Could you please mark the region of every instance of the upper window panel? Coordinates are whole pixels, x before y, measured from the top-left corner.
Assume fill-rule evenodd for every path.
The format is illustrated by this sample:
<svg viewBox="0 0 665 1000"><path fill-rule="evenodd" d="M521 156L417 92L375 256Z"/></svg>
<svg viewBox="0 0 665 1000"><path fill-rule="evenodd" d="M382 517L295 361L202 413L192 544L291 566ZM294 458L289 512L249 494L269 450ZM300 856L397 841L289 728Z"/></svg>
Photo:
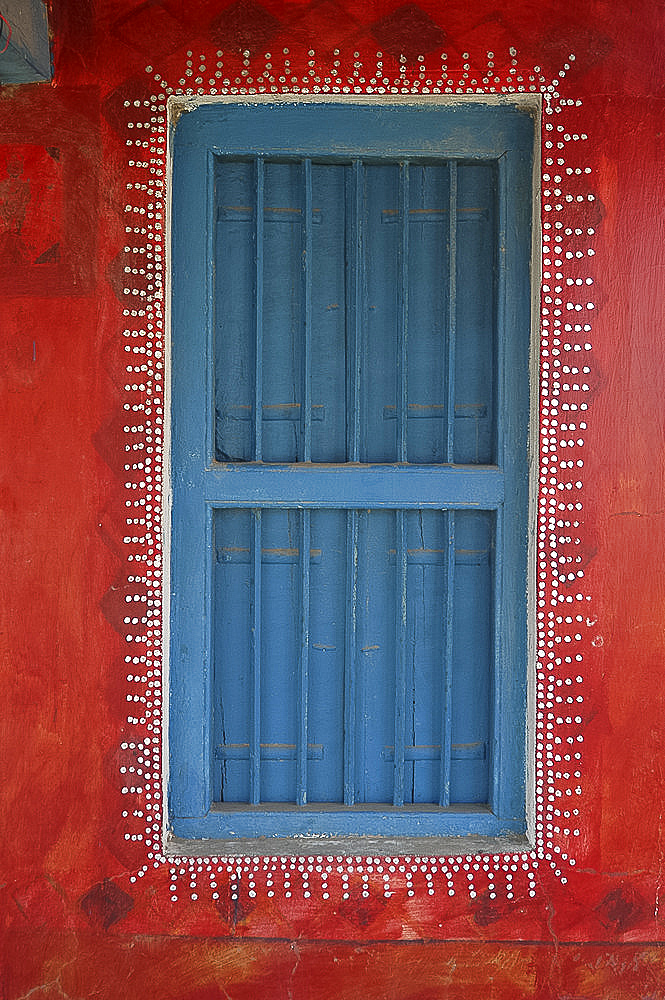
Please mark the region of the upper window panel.
<svg viewBox="0 0 665 1000"><path fill-rule="evenodd" d="M496 460L496 357L497 163L451 159L441 162L385 158L332 162L312 158L230 157L219 155L214 165L215 459L220 462L337 463L495 464Z"/></svg>

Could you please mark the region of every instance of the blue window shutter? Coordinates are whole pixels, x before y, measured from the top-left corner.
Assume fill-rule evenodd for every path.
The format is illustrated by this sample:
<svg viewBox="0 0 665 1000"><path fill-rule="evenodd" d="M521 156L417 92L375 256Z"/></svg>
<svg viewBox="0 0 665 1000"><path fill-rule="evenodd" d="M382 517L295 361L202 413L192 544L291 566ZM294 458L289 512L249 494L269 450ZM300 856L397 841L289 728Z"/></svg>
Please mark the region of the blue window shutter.
<svg viewBox="0 0 665 1000"><path fill-rule="evenodd" d="M40 82L52 79L53 74L49 38L48 10L42 0L4 0L0 20L0 85Z"/></svg>
<svg viewBox="0 0 665 1000"><path fill-rule="evenodd" d="M176 836L217 838L304 835L434 835L522 831L525 825L526 621L532 118L511 106L256 105L204 105L182 116L175 131L173 176L172 527L170 818Z"/></svg>

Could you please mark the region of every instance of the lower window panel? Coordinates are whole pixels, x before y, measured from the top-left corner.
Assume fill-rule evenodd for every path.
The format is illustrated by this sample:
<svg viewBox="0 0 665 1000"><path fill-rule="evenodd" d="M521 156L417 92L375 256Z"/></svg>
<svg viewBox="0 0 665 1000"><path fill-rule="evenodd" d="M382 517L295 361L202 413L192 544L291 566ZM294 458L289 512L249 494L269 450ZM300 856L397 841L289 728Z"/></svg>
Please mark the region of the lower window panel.
<svg viewBox="0 0 665 1000"><path fill-rule="evenodd" d="M213 801L222 804L339 804L361 808L363 804L447 806L488 804L490 797L496 594L495 512L478 510L307 510L265 509L219 509L214 512L212 721L213 729Z"/></svg>

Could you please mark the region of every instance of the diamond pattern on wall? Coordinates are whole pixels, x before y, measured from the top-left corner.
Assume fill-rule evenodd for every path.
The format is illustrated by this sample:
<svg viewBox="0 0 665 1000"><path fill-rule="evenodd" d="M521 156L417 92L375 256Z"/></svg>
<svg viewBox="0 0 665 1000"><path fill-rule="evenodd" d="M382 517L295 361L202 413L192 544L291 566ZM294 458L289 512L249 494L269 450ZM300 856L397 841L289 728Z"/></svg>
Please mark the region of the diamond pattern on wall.
<svg viewBox="0 0 665 1000"><path fill-rule="evenodd" d="M416 4L405 4L372 26L371 32L381 47L394 56L404 55L409 62L413 62L418 55L428 53L445 44L446 36L442 29L425 13Z"/></svg>
<svg viewBox="0 0 665 1000"><path fill-rule="evenodd" d="M219 47L236 48L252 51L257 51L266 47L274 36L281 28L281 23L263 7L252 0L239 0L221 14L211 25L211 38Z"/></svg>
<svg viewBox="0 0 665 1000"><path fill-rule="evenodd" d="M289 21L287 43L298 42L314 47L319 54L323 51L330 51L357 31L358 23L355 16L334 0L322 0L322 2L309 4L300 15ZM334 45L326 40L335 38Z"/></svg>
<svg viewBox="0 0 665 1000"><path fill-rule="evenodd" d="M125 43L153 58L169 54L181 47L188 37L185 26L172 15L163 3L147 2L137 7L127 15L117 20L113 27L113 33Z"/></svg>

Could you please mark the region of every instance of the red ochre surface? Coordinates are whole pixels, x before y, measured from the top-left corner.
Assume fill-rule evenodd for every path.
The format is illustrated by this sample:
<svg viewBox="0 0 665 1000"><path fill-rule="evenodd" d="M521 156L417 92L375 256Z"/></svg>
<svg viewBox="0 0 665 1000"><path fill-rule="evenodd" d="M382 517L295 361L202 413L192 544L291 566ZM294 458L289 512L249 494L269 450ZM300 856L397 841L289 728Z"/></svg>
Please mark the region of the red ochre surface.
<svg viewBox="0 0 665 1000"><path fill-rule="evenodd" d="M665 998L665 940L661 904L665 724L664 379L665 13L655 0L629 4L479 0L475 3L223 2L216 0L88 3L61 0L52 12L54 83L4 88L0 93L0 524L0 656L3 701L0 724L0 997L176 1000L344 998ZM144 98L147 64L176 79L189 51L222 51L240 67L239 49L263 55L287 47L301 77L311 48L350 76L357 53L373 59L380 48L393 75L403 52L410 72L420 54L447 52L452 67L495 51L497 69L510 66L513 46L521 63L555 72L575 53L564 83L567 96L583 101L578 120L590 137L583 152L596 202L590 409L584 449L584 590L592 610L578 646L584 656L584 751L581 832L566 883L541 865L534 897L519 888L514 897L416 892L361 897L359 874L346 901L335 887L330 900L220 894L203 891L171 901L168 865L136 875L146 859L145 847L126 840L119 766L122 741L133 738L127 724L124 606L126 587L124 385L122 255L125 243L126 101Z"/></svg>

